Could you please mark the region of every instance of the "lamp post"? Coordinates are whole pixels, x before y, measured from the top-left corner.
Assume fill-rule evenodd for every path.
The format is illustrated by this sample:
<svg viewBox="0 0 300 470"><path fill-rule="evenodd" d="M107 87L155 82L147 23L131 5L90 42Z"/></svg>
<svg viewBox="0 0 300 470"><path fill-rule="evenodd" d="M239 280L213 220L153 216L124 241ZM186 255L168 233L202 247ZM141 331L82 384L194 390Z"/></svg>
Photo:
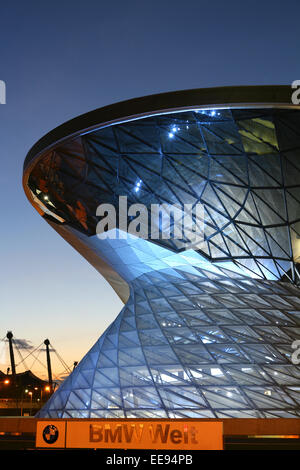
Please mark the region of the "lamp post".
<svg viewBox="0 0 300 470"><path fill-rule="evenodd" d="M28 394L29 395L31 400L30 403L30 417L32 414L32 400L33 392L31 391L29 391Z"/></svg>
<svg viewBox="0 0 300 470"><path fill-rule="evenodd" d="M41 387L41 401L42 403L43 395L43 391L47 392L48 394L51 390L51 387L48 385L46 385L43 390L43 387Z"/></svg>

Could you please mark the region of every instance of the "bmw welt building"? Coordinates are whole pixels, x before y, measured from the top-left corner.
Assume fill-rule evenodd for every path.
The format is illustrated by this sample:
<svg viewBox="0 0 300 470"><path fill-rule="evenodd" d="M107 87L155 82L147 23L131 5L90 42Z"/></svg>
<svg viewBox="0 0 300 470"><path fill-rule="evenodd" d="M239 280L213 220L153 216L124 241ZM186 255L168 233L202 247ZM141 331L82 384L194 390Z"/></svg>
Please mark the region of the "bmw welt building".
<svg viewBox="0 0 300 470"><path fill-rule="evenodd" d="M105 277L124 303L122 311L41 410L39 416L45 418L287 418L300 416L300 368L295 353L300 332L300 108L291 102L291 88L287 86L255 86L200 89L153 95L114 104L82 115L53 130L34 145L25 159L23 183L25 192L30 202L46 221Z"/></svg>

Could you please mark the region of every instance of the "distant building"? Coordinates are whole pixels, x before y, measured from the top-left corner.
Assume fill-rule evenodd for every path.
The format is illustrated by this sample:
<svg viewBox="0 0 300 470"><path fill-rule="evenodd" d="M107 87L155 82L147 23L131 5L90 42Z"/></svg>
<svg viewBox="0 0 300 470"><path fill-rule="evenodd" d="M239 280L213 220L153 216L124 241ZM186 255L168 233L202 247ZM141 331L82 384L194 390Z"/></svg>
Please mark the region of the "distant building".
<svg viewBox="0 0 300 470"><path fill-rule="evenodd" d="M51 391L48 382L41 379L35 375L29 370L21 373L17 373L14 377L10 374L6 374L0 371L0 415L4 416L8 416L28 414L35 414L47 400L49 397Z"/></svg>

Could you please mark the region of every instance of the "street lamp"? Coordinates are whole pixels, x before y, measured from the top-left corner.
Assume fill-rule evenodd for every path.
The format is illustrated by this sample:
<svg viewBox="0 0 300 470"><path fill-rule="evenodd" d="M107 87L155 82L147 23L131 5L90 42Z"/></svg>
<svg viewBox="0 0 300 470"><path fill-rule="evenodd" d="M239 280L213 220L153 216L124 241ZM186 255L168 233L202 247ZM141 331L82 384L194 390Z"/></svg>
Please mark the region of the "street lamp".
<svg viewBox="0 0 300 470"><path fill-rule="evenodd" d="M31 402L30 409L30 415L32 415L32 398L33 394L31 390L30 392L29 390L28 395L30 395Z"/></svg>
<svg viewBox="0 0 300 470"><path fill-rule="evenodd" d="M49 393L51 389L49 385L46 385L43 390L43 387L41 387L41 402L43 399L43 391L47 392Z"/></svg>

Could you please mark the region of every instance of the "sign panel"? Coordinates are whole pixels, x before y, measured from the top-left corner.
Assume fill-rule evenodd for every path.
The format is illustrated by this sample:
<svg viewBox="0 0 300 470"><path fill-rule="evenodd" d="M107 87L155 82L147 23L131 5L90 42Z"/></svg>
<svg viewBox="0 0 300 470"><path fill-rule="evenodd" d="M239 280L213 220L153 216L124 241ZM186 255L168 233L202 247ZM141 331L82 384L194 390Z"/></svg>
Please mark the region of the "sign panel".
<svg viewBox="0 0 300 470"><path fill-rule="evenodd" d="M65 442L66 420L58 420L48 421L44 420L37 422L36 435L36 447L51 448L65 448Z"/></svg>
<svg viewBox="0 0 300 470"><path fill-rule="evenodd" d="M105 419L91 420L87 419L71 420L53 420L53 422L38 421L36 445L40 447L92 448L119 449L148 449L193 450L223 450L223 423L214 421L180 420L140 420L136 419L112 420ZM63 435L63 423L65 427L65 443ZM58 437L55 430L58 429Z"/></svg>

